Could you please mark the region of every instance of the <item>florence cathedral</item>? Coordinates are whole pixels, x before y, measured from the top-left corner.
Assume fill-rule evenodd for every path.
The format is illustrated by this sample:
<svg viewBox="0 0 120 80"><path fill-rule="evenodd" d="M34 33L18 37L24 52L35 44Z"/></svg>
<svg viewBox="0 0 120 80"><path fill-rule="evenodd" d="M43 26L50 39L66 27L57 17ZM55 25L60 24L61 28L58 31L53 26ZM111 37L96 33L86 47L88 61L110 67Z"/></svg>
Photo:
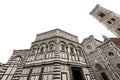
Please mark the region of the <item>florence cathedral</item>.
<svg viewBox="0 0 120 80"><path fill-rule="evenodd" d="M114 34L116 35L116 38L111 38L104 36L103 37L104 41L102 41L95 39L93 35L91 35L83 40L82 43L79 43L78 37L65 31L58 29L56 29L41 33L36 35L36 39L32 42L30 47L29 49L15 50L14 50L12 55L6 64L0 63L0 80L120 80L120 15L117 14L97 4L94 9L90 12L91 17L92 16L101 23L109 30Z"/></svg>

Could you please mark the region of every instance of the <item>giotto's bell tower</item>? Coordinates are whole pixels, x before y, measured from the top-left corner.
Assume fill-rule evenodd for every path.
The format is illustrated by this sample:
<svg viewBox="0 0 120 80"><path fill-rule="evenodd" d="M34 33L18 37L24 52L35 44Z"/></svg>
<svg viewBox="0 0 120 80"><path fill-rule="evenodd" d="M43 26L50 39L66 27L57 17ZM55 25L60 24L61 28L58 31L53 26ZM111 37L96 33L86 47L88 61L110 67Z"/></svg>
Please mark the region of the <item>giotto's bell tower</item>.
<svg viewBox="0 0 120 80"><path fill-rule="evenodd" d="M109 30L118 37L120 37L120 15L119 15L115 13L114 12L102 7L98 4L97 4L94 9L90 12L90 16L91 15L95 18L101 23L105 26L107 26L105 27Z"/></svg>

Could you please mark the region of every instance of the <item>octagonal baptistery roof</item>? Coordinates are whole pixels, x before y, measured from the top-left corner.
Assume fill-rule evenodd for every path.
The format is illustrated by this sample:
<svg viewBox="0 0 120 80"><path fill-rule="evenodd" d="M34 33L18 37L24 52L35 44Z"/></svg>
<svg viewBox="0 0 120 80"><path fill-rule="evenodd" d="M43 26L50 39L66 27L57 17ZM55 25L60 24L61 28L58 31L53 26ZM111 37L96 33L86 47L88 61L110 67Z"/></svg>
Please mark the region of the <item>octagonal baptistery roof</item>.
<svg viewBox="0 0 120 80"><path fill-rule="evenodd" d="M35 41L38 41L50 38L55 37L61 37L75 42L79 42L78 39L78 37L74 35L59 29L55 29L53 30L52 30L38 34L37 35Z"/></svg>

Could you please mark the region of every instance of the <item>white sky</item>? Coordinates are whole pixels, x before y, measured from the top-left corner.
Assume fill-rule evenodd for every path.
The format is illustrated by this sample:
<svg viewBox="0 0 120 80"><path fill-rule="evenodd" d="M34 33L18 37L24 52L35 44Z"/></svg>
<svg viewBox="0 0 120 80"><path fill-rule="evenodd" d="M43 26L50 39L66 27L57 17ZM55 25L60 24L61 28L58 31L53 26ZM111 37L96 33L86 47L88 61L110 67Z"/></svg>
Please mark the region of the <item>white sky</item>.
<svg viewBox="0 0 120 80"><path fill-rule="evenodd" d="M102 6L119 14L120 14L120 1L118 0L0 0L0 62L5 63L6 63L12 54L14 49L16 50L19 49L26 49L30 48L32 42L35 40L36 34L50 30L58 28L73 34L79 37L79 41L81 42L82 40L90 35L94 35L94 37L100 40L102 40L102 34L107 36L110 37L114 37L114 35L109 31L101 24L95 19L91 16L89 14L90 11L94 8L96 4L100 4Z"/></svg>

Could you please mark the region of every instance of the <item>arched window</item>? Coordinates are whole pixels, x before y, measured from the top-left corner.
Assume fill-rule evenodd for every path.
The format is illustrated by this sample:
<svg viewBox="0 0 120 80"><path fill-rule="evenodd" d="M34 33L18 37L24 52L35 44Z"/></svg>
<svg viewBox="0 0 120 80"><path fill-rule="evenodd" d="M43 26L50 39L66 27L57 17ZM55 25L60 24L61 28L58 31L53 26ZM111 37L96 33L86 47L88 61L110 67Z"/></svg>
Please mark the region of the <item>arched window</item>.
<svg viewBox="0 0 120 80"><path fill-rule="evenodd" d="M91 45L87 45L86 47L89 51L90 49L91 51L92 47Z"/></svg>
<svg viewBox="0 0 120 80"><path fill-rule="evenodd" d="M50 44L49 46L49 50L54 50L54 44Z"/></svg>
<svg viewBox="0 0 120 80"><path fill-rule="evenodd" d="M43 53L45 48L42 46L40 50L41 53Z"/></svg>
<svg viewBox="0 0 120 80"><path fill-rule="evenodd" d="M75 56L74 47L70 47L70 54L73 56Z"/></svg>
<svg viewBox="0 0 120 80"><path fill-rule="evenodd" d="M108 52L109 57L110 56L114 56L114 53L112 52Z"/></svg>
<svg viewBox="0 0 120 80"><path fill-rule="evenodd" d="M105 14L101 12L98 12L98 14L102 19L105 15Z"/></svg>
<svg viewBox="0 0 120 80"><path fill-rule="evenodd" d="M81 49L78 49L78 55L83 55L83 53Z"/></svg>
<svg viewBox="0 0 120 80"><path fill-rule="evenodd" d="M72 47L70 47L70 53L74 53L74 48Z"/></svg>
<svg viewBox="0 0 120 80"><path fill-rule="evenodd" d="M32 51L32 53L35 53L36 52L36 48L33 48Z"/></svg>
<svg viewBox="0 0 120 80"><path fill-rule="evenodd" d="M96 64L95 67L96 70L103 70L103 66L100 64Z"/></svg>
<svg viewBox="0 0 120 80"><path fill-rule="evenodd" d="M61 44L61 50L64 51L65 51L65 45L63 44Z"/></svg>
<svg viewBox="0 0 120 80"><path fill-rule="evenodd" d="M31 47L30 54L31 55L37 53L38 49L37 47L33 47L32 49Z"/></svg>

